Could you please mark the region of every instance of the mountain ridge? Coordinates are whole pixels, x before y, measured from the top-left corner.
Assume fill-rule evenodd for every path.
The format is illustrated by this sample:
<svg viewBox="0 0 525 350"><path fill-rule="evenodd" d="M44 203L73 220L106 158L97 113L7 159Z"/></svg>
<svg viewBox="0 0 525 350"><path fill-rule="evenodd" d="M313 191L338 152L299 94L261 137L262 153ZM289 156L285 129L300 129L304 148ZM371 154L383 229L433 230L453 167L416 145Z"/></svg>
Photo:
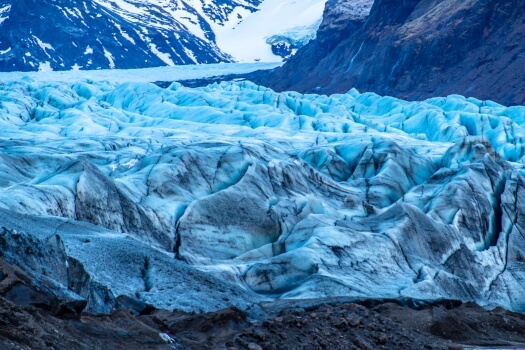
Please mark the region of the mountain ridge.
<svg viewBox="0 0 525 350"><path fill-rule="evenodd" d="M146 1L130 0L109 1L105 0L74 1L56 0L0 0L0 71L73 70L81 69L86 70L116 68L122 69L241 61L245 62L266 61L281 61L314 36L317 29L316 22L321 16L323 0L309 0L307 4L287 3L277 9L272 8L273 0L189 0L150 0ZM249 38L257 33L244 32L263 21L271 23L273 14L280 20L269 27L258 38ZM248 49L244 56L238 47Z"/></svg>
<svg viewBox="0 0 525 350"><path fill-rule="evenodd" d="M509 0L473 0L465 1L407 0L403 1L377 0L373 3L369 16L352 23L352 28L330 27L336 20L335 9L356 4L349 0L331 1L332 9L327 6L324 15L325 20L319 29L318 38L304 47L286 64L272 72L249 76L251 80L279 91L290 90L331 94L345 92L352 88L412 100L419 100L435 96L458 94L493 100L508 105L525 104L525 56L521 51L525 44L525 4ZM331 43L332 50L323 49L323 30L338 39Z"/></svg>

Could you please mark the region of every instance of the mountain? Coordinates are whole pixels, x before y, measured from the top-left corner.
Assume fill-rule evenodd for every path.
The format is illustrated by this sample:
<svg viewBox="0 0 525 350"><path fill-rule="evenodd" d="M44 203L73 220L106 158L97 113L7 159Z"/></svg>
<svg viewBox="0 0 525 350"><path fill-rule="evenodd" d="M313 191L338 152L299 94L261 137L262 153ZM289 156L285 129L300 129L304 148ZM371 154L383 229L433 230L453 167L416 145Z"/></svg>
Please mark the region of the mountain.
<svg viewBox="0 0 525 350"><path fill-rule="evenodd" d="M48 0L0 0L0 71L14 71L119 68L135 68L171 65L241 61L279 61L314 37L321 17L324 0L311 0L303 4L292 3L276 4L274 0L190 0L152 0L148 1L128 0L113 1L101 0L80 1ZM261 23L268 23L276 20L276 25L260 27L267 30L257 30Z"/></svg>
<svg viewBox="0 0 525 350"><path fill-rule="evenodd" d="M223 26L212 26L217 36L218 46L241 62L266 61L272 62L279 61L283 58L287 59L311 40L315 38L316 32L321 22L323 10L326 0L305 0L301 1L289 0L265 0L260 4L258 13L248 15L243 14L242 21L231 21Z"/></svg>
<svg viewBox="0 0 525 350"><path fill-rule="evenodd" d="M212 312L232 305L257 315L264 300L334 297L396 301L407 305L459 301L523 312L525 303L525 183L523 164L525 153L525 107L506 107L493 102L454 96L411 102L353 90L343 95L306 95L291 92L280 93L246 82L224 83L193 89L174 84L165 90L152 84L82 81L74 83L38 82L25 79L0 84L0 165L0 248L4 260L29 276L29 287L12 282L9 271L0 273L0 294L11 301L73 312L107 313L122 308L141 313L149 307L190 312Z"/></svg>
<svg viewBox="0 0 525 350"><path fill-rule="evenodd" d="M414 100L457 93L482 99L490 99L508 105L525 103L525 56L522 51L525 46L525 2L509 0L474 0L464 1L408 0L399 1L383 0L369 1L331 0L327 4L317 39L306 46L282 68L261 77L252 77L252 80L280 91L287 90L324 93L345 92L352 88Z"/></svg>
<svg viewBox="0 0 525 350"><path fill-rule="evenodd" d="M295 348L451 348L468 346L466 339L501 347L524 341L525 303L525 105L506 106L495 101L521 101L523 5L503 0L438 1L434 0L328 0L315 40L310 33L320 23L307 10L298 22L252 35L254 44L240 60L263 59L262 53L288 57L284 67L250 76L278 87L300 90L282 92L248 81L221 82L195 88L157 80L160 69L123 72L137 81L105 80L106 71L81 80L77 72L40 73L41 80L13 73L0 73L0 325L0 339L10 350L21 347L92 348L107 340L119 348ZM218 61L234 59L223 43L250 39L251 29L269 21L275 2L181 2L181 13L173 2L94 1L71 8L57 1L38 3L25 0L0 6L2 32L12 46L1 46L3 58L18 61L24 69L78 69L89 62L61 55L76 46L98 67L117 67L128 58L124 40L138 53L128 64L144 64L144 52L169 65L181 47L187 58L196 60L197 48ZM485 100L456 94L413 101L356 89L351 86L413 97L447 91L490 96ZM101 35L78 32L79 24L66 26L73 16ZM188 37L170 42L175 27ZM302 2L282 2L298 11ZM210 70L198 64L187 70ZM313 9L321 2L303 2ZM391 320L402 317L402 327Z"/></svg>

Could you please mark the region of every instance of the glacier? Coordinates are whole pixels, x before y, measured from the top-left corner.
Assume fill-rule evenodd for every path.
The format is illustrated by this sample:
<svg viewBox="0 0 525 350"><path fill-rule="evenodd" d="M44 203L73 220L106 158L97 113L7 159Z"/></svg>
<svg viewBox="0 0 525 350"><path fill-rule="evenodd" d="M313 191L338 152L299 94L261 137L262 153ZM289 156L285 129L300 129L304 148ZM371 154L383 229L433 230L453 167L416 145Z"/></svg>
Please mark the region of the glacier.
<svg viewBox="0 0 525 350"><path fill-rule="evenodd" d="M36 290L45 290L71 309L105 314L116 308L128 308L140 312L149 305L160 308L205 312L233 305L256 311L258 302L270 299L306 299L333 296L426 303L443 300L473 301L487 308L499 306L525 312L525 181L524 176L525 106L507 107L494 102L454 95L414 102L354 90L329 96L291 92L278 93L247 81L217 83L199 88L187 88L176 82L165 89L150 83L89 80L47 82L26 78L18 80L4 79L0 84L0 257L32 276ZM27 303L35 292L17 291L9 295L27 295Z"/></svg>
<svg viewBox="0 0 525 350"><path fill-rule="evenodd" d="M163 82L180 81L210 78L250 73L259 70L267 70L275 68L282 65L282 63L255 62L257 63L225 63L207 64L203 65L199 64L190 64L181 66L144 68L138 69L109 69L89 70L30 72L21 71L3 72L0 73L0 81L15 81L29 79L33 81L50 82L65 82L74 83L81 80L93 80L123 83L128 82Z"/></svg>
<svg viewBox="0 0 525 350"><path fill-rule="evenodd" d="M252 12L235 10L229 15L227 23L211 23L216 39L217 46L224 52L234 57L237 62L252 62L256 61L267 62L280 62L288 58L300 48L316 37L316 33L322 19L323 10L327 0L305 0L301 1L287 0L264 0L259 3L256 11Z"/></svg>

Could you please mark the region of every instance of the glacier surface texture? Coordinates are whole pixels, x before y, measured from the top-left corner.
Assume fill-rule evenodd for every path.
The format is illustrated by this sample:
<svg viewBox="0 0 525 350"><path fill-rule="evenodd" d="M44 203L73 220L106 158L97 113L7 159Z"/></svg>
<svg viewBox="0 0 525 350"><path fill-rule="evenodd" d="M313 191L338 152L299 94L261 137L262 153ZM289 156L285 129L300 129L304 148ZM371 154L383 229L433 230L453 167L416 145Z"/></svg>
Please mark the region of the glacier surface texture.
<svg viewBox="0 0 525 350"><path fill-rule="evenodd" d="M246 82L222 83L192 90L175 83L165 90L152 84L85 81L70 83L47 83L27 79L0 85L0 248L4 258L32 275L36 285L76 308L103 313L122 306L140 311L146 306L192 311L211 311L233 304L245 309L267 298L313 298L329 296L435 301L445 299L473 301L487 307L499 306L525 312L525 181L524 176L525 106L506 107L493 102L455 96L410 102L352 90L346 94L327 96L280 93Z"/></svg>

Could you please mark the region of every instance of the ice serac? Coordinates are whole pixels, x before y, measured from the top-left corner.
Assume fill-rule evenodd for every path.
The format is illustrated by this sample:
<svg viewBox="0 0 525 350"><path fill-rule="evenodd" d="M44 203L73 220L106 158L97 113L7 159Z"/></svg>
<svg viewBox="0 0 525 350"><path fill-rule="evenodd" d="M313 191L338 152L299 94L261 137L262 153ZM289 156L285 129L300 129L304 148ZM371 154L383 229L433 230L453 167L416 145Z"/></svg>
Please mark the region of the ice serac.
<svg viewBox="0 0 525 350"><path fill-rule="evenodd" d="M45 307L55 312L81 312L108 313L116 309L128 309L139 314L151 305L167 309L174 308L190 312L205 312L221 309L233 304L245 309L260 298L252 292L238 290L236 286L204 273L174 259L173 254L161 251L131 237L88 224L51 217L30 217L2 209L0 213L4 227L0 233L0 242L5 262L0 261L2 295L18 303ZM17 267L29 275L23 279L24 273L12 273Z"/></svg>
<svg viewBox="0 0 525 350"><path fill-rule="evenodd" d="M323 93L345 92L351 88L416 100L455 93L485 99L490 99L508 105L525 104L524 56L521 49L525 46L525 6L523 2L511 0L470 0L466 1L412 0L399 1L381 0L369 1L340 0L327 2L322 24L314 41L304 47L286 65L272 73L264 73L253 79L278 91L287 90ZM348 9L366 16L366 20L356 21L348 20ZM371 12L359 11L361 3L366 3ZM324 50L329 42L330 50Z"/></svg>
<svg viewBox="0 0 525 350"><path fill-rule="evenodd" d="M190 311L213 311L231 304L247 309L264 298L312 298L331 296L398 300L424 303L443 299L473 301L487 307L499 306L525 312L525 256L524 213L525 107L510 106L454 95L414 103L355 90L330 96L290 92L278 93L249 82L221 83L191 90L176 83L165 89L152 84L81 81L74 83L47 83L25 80L0 85L0 223L0 245L3 256L0 292L13 299L15 295L27 296L25 302L43 300L35 290L44 290L53 297L46 307L56 310L82 310L104 314L115 308L127 308L139 313L151 306ZM13 268L36 281L23 289L5 279Z"/></svg>

